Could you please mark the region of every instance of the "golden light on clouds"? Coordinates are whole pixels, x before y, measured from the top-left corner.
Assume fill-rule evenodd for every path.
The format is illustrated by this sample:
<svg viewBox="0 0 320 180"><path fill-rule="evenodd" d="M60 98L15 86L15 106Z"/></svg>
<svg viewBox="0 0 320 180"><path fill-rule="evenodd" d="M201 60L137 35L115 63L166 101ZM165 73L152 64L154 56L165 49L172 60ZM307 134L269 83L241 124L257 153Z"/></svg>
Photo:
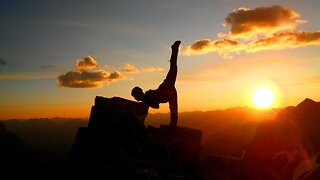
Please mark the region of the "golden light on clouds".
<svg viewBox="0 0 320 180"><path fill-rule="evenodd" d="M249 45L246 50L247 52L251 52L263 50L281 49L288 48L295 48L305 46L316 45L320 45L320 31L313 32L303 31L296 32L284 31L286 32L276 33L271 36L267 38L260 39L250 44Z"/></svg>
<svg viewBox="0 0 320 180"><path fill-rule="evenodd" d="M230 27L230 31L229 33L231 36L245 38L245 39L249 38L258 34L272 34L279 31L284 30L291 30L295 29L297 25L302 23L306 21L300 19L298 20L295 19L300 17L300 14L295 11L294 10L277 5L269 7L258 7L254 9L244 8L240 8L234 11L228 15L225 19L225 25Z"/></svg>
<svg viewBox="0 0 320 180"><path fill-rule="evenodd" d="M276 5L269 7L258 7L254 9L240 8L230 13L225 19L224 25L226 28L230 28L228 32L218 32L218 38L224 38L222 39L211 40L209 39L203 39L197 40L193 43L185 47L182 54L186 56L207 54L211 52L217 52L225 58L232 58L232 53L245 52L255 52L265 50L276 50L288 48L295 48L313 45L320 45L320 32L319 30L311 32L305 30L295 31L298 25L307 23L307 20L299 19L301 15L292 9Z"/></svg>
<svg viewBox="0 0 320 180"><path fill-rule="evenodd" d="M155 66L156 67L150 66L152 67L138 68L133 65L129 63L125 64L125 66L121 68L117 68L111 72L104 70L111 68L107 65L104 66L105 68L100 67L95 59L90 56L85 57L85 58L77 60L74 70L69 71L62 74L58 76L56 80L58 87L75 88L98 88L102 87L106 83L112 83L121 80L133 80L133 78L125 75L124 73L128 74L143 73L154 73L166 71L163 68ZM1 80L1 74L0 77Z"/></svg>
<svg viewBox="0 0 320 180"><path fill-rule="evenodd" d="M83 59L80 59L76 61L76 66L74 70L67 72L62 74L57 77L56 81L59 87L76 88L97 88L102 87L104 83L108 83L113 82L120 80L126 80L130 79L118 71L108 72L103 69L98 67L98 64L96 60L90 56L88 56Z"/></svg>

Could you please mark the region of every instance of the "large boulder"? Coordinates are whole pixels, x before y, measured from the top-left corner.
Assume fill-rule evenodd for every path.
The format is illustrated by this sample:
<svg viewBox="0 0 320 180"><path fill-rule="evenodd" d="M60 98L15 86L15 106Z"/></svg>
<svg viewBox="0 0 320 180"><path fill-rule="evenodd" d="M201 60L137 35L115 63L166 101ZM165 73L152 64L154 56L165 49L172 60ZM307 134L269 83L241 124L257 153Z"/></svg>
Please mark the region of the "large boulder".
<svg viewBox="0 0 320 180"><path fill-rule="evenodd" d="M148 106L140 101L140 103L117 97L111 98L96 97L94 106L92 106L88 127L80 127L77 133L75 142L69 154L70 166L70 175L82 177L86 176L90 177L94 176L112 179L196 179L200 177L196 174L196 165L200 155L201 149L201 131L193 129L180 127L173 129L168 126L162 126L159 128L149 126L147 129L144 124L144 120L148 112Z"/></svg>

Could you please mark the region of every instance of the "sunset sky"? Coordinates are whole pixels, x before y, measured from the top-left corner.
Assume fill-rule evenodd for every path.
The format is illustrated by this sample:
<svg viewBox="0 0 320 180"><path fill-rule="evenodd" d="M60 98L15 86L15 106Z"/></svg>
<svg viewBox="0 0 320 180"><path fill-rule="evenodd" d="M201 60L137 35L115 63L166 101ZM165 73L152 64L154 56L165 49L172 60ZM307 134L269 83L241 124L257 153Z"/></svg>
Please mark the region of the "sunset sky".
<svg viewBox="0 0 320 180"><path fill-rule="evenodd" d="M176 86L178 92L179 112L192 111L204 111L242 106L254 107L251 96L258 87L270 87L276 96L272 107L281 107L296 105L307 97L320 102L320 19L320 0L293 1L287 0L252 1L248 0L219 0L195 1L191 0L171 1L158 1L148 0L142 1L122 0L104 1L26 1L2 0L0 7L0 100L0 119L50 117L88 117L96 95L108 97L118 96L133 100L130 93L133 86L140 86L145 90L157 88L168 72L171 44L178 39L182 41L178 63L178 76ZM169 111L167 104L161 104L160 110L150 110L151 113Z"/></svg>

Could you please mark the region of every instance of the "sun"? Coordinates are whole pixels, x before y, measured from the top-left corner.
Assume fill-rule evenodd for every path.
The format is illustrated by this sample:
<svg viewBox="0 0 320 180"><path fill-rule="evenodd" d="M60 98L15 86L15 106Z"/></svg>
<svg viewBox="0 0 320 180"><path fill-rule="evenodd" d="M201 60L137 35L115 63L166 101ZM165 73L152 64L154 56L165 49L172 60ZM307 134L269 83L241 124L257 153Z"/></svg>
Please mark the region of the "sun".
<svg viewBox="0 0 320 180"><path fill-rule="evenodd" d="M266 87L262 87L257 89L256 89L253 94L252 99L255 106L259 108L266 108L270 107L273 103L275 98L274 94L271 88Z"/></svg>

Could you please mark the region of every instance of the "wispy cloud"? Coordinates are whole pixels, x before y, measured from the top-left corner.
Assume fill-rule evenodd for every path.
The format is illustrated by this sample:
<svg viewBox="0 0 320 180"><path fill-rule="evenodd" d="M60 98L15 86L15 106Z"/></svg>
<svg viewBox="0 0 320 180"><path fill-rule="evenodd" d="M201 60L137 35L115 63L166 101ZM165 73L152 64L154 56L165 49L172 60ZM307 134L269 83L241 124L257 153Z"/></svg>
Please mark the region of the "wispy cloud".
<svg viewBox="0 0 320 180"><path fill-rule="evenodd" d="M28 80L45 79L54 79L58 73L56 72L14 72L10 73L0 73L0 80Z"/></svg>
<svg viewBox="0 0 320 180"><path fill-rule="evenodd" d="M123 68L120 68L120 71L126 73L148 73L161 72L166 71L163 68L159 67L154 67L138 68L136 67L132 64L127 63Z"/></svg>
<svg viewBox="0 0 320 180"><path fill-rule="evenodd" d="M140 71L149 73L158 72L163 72L166 70L161 67L148 67L146 68L142 68L142 70Z"/></svg>
<svg viewBox="0 0 320 180"><path fill-rule="evenodd" d="M128 63L124 65L126 66L122 68L119 70L126 73L140 73L140 70L133 65Z"/></svg>
<svg viewBox="0 0 320 180"><path fill-rule="evenodd" d="M276 33L274 34L270 37L257 40L249 44L249 45L246 50L249 52L253 51L268 50L274 49L295 48L305 46L316 45L320 45L320 31L313 32L303 31L296 32L284 31L286 32Z"/></svg>
<svg viewBox="0 0 320 180"><path fill-rule="evenodd" d="M255 52L265 50L272 50L290 48L295 48L313 45L320 45L320 31L311 32L302 30L300 31L294 31L299 24L306 23L308 21L300 19L300 14L291 9L276 5L269 7L259 7L254 9L240 8L230 13L225 19L224 25L231 28L227 33L219 32L217 37L224 38L215 40L205 39L198 40L183 49L183 55L200 55L212 52L217 52L226 58L233 57L229 54L236 52L244 51L245 52Z"/></svg>
<svg viewBox="0 0 320 180"><path fill-rule="evenodd" d="M118 72L119 71L108 72L103 69L99 68L96 60L90 56L88 56L83 59L77 60L76 62L76 66L74 70L59 75L56 81L59 87L76 88L97 88L102 87L104 83L109 83L114 82L120 80L126 80L131 79Z"/></svg>

